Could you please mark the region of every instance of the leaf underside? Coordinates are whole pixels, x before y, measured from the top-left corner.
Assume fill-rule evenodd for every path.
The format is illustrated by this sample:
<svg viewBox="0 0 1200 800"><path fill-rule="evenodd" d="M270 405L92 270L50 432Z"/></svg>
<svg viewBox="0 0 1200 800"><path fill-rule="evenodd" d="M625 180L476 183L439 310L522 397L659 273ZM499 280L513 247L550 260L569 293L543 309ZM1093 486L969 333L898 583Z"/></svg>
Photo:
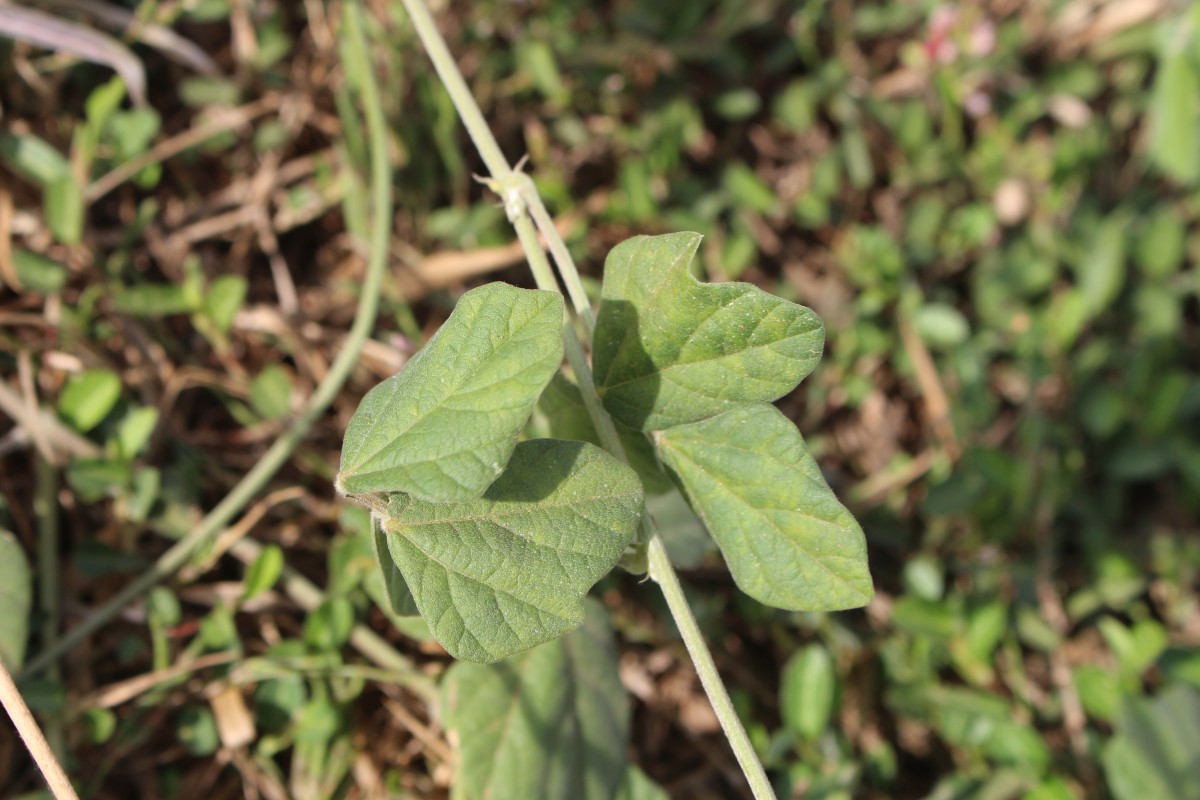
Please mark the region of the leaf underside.
<svg viewBox="0 0 1200 800"><path fill-rule="evenodd" d="M677 474L691 503L719 545L737 585L750 596L767 605L789 610L828 611L863 606L873 597L873 587L867 564L865 540L861 528L829 488L796 427L770 404L754 404L695 423L672 428L660 434L660 450L664 463Z"/></svg>
<svg viewBox="0 0 1200 800"><path fill-rule="evenodd" d="M650 237L635 237L615 247L606 260L600 310L595 333L594 361L596 386L610 414L622 424L645 431L656 431L710 417L748 403L775 400L793 389L817 364L824 345L824 329L818 316L808 308L783 300L747 283L705 284L695 279L687 268L702 238L693 232Z"/></svg>
<svg viewBox="0 0 1200 800"><path fill-rule="evenodd" d="M418 616L419 612L414 599L399 569L392 559L387 541L387 534L383 531L380 519L373 515L371 521L371 530L375 556L379 573L378 577L382 591L380 593L393 613L401 617Z"/></svg>
<svg viewBox="0 0 1200 800"><path fill-rule="evenodd" d="M499 476L538 397L562 361L563 300L556 292L520 289L501 283L492 283L463 294L450 318L402 371L367 393L346 430L338 486L347 493L400 492L431 501L462 501L476 499Z"/></svg>
<svg viewBox="0 0 1200 800"><path fill-rule="evenodd" d="M616 565L625 547L634 539L644 497L639 479L632 470L592 444L540 439L518 443L506 470L479 500L460 503L434 503L399 495L391 495L383 524L391 554L434 636L456 658L481 662L494 662L576 629L583 619L583 599L589 589Z"/></svg>
<svg viewBox="0 0 1200 800"><path fill-rule="evenodd" d="M495 665L460 663L450 668L443 684L444 717L461 744L453 797L474 800L504 800L508 798L538 798L542 800L611 800L625 776L630 714L628 697L618 677L616 647L606 615L600 604L588 600L584 626L572 634Z"/></svg>

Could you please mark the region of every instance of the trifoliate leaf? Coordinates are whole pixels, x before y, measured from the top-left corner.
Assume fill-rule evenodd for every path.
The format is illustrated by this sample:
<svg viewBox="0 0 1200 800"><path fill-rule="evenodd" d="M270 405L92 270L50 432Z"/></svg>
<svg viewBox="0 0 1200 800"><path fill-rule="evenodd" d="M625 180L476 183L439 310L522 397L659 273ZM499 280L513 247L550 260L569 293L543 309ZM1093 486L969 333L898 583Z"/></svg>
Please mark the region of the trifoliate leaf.
<svg viewBox="0 0 1200 800"><path fill-rule="evenodd" d="M793 389L818 364L825 336L821 321L811 310L769 294L747 283L704 284L696 280L687 269L701 239L697 233L681 233L652 237L635 237L613 248L606 261L601 306L596 328L594 355L596 385L607 409L621 424L647 431L660 430L713 416L743 404L777 399Z"/></svg>
<svg viewBox="0 0 1200 800"><path fill-rule="evenodd" d="M587 602L586 622L580 630L496 665L456 664L449 670L443 685L444 717L460 743L458 772L452 795L456 800L504 800L508 798L537 798L541 800L612 800L625 775L630 713L628 698L618 677L616 648L606 614L599 603Z"/></svg>
<svg viewBox="0 0 1200 800"><path fill-rule="evenodd" d="M558 637L579 626L583 619L583 598L589 589L614 567L636 532L644 495L636 473L600 449L586 443L539 439L518 444L503 474L477 502L433 503L398 495L390 496L383 522L389 549L434 636L455 658L491 663Z"/></svg>
<svg viewBox="0 0 1200 800"><path fill-rule="evenodd" d="M664 463L677 474L692 505L718 543L738 587L763 604L790 610L823 611L863 606L874 594L867 566L865 539L860 526L832 493L795 426L774 406L756 403L697 423L675 427L661 433L659 443Z"/></svg>
<svg viewBox="0 0 1200 800"><path fill-rule="evenodd" d="M400 373L373 388L364 398L346 431L337 486L348 493L400 492L433 501L463 501L477 498L500 474L537 399L562 360L563 299L556 292L520 289L497 282L464 293L449 320Z"/></svg>

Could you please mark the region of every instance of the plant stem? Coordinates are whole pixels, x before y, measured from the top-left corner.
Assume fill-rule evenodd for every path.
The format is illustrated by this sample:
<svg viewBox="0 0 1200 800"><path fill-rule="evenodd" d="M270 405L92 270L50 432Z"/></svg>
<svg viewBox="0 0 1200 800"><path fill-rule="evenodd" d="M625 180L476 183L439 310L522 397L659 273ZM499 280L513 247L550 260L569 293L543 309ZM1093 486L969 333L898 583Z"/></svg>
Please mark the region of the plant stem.
<svg viewBox="0 0 1200 800"><path fill-rule="evenodd" d="M574 262L528 176L513 173L447 47L423 0L402 0L420 38L471 137L492 176L491 187L500 194L526 255L538 287L558 290L530 220L531 213L550 248L575 310L591 336L594 325L592 312ZM763 800L774 800L775 794L733 706L689 607L660 535L654 525L643 521L647 538L650 576L659 584L717 716L756 798ZM572 325L564 325L564 348L586 405L606 450L628 463L614 424L600 402L585 354Z"/></svg>
<svg viewBox="0 0 1200 800"><path fill-rule="evenodd" d="M350 2L345 5L345 28L352 42L344 51L361 77L361 92L371 148L372 229L369 254L355 318L342 348L300 415L272 445L257 463L217 506L213 508L195 528L162 555L155 564L58 641L31 661L21 675L26 678L45 668L113 618L127 605L184 565L198 549L220 531L268 482L283 465L339 392L356 363L363 344L375 324L383 275L386 263L392 213L391 192L391 173L387 152L387 130L378 86L368 60L358 3Z"/></svg>
<svg viewBox="0 0 1200 800"><path fill-rule="evenodd" d="M43 775L54 797L58 800L78 800L77 795L65 772L47 742L4 664L0 660L0 702L12 720L21 738Z"/></svg>
<svg viewBox="0 0 1200 800"><path fill-rule="evenodd" d="M655 531L649 538L647 552L650 576L659 584L704 688L720 721L741 768L751 787L755 798L762 800L775 798L774 790L734 708L693 614L690 609L677 575L671 563L661 536Z"/></svg>

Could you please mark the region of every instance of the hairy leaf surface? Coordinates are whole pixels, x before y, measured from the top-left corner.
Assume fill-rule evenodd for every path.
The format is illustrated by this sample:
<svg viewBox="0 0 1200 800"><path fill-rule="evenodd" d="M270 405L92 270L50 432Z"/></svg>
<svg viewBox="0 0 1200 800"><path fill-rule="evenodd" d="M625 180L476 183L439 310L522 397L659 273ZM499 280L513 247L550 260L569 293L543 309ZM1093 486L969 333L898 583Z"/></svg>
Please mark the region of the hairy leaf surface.
<svg viewBox="0 0 1200 800"><path fill-rule="evenodd" d="M628 697L618 677L616 648L606 614L598 602L587 602L585 625L574 633L495 665L459 663L450 668L443 684L444 717L462 745L453 797L475 800L505 800L509 798L537 798L541 800L611 800L625 775L630 713Z"/></svg>
<svg viewBox="0 0 1200 800"><path fill-rule="evenodd" d="M482 662L497 661L573 630L583 621L583 599L589 589L616 565L625 547L632 541L639 521L643 497L640 481L632 470L592 444L540 439L517 444L507 469L479 500L465 503L433 503L393 494L383 524L391 554L436 639L456 658Z"/></svg>
<svg viewBox="0 0 1200 800"><path fill-rule="evenodd" d="M596 385L607 409L620 423L645 431L661 430L713 416L749 402L773 401L790 391L816 366L823 348L824 330L819 317L808 308L783 300L747 283L702 284L687 270L702 238L693 232L650 237L635 237L613 248L606 260L600 311L595 334L594 360Z"/></svg>
<svg viewBox="0 0 1200 800"><path fill-rule="evenodd" d="M664 462L678 475L690 501L720 546L736 583L747 594L765 604L789 610L825 611L863 606L874 594L867 566L865 540L860 526L832 493L795 426L774 406L758 403L692 424L675 427L660 434L660 449Z"/></svg>
<svg viewBox="0 0 1200 800"><path fill-rule="evenodd" d="M367 393L346 430L338 486L348 493L401 492L432 501L460 501L478 498L501 472L538 397L562 361L562 296L550 291L520 289L500 283L492 283L463 294L449 320L402 371Z"/></svg>

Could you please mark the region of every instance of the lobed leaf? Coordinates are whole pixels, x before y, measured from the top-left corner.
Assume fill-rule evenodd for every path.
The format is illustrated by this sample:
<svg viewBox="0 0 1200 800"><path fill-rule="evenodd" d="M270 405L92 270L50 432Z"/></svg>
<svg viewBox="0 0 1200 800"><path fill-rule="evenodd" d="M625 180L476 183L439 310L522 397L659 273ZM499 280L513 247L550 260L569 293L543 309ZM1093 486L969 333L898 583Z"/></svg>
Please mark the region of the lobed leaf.
<svg viewBox="0 0 1200 800"><path fill-rule="evenodd" d="M589 589L613 568L636 533L644 494L635 472L595 446L581 442L539 439L518 444L504 473L479 500L462 503L434 503L399 495L391 495L383 522L389 550L433 634L455 658L491 663L558 637L579 626L583 619L583 599Z"/></svg>
<svg viewBox="0 0 1200 800"><path fill-rule="evenodd" d="M865 540L860 526L832 493L795 426L774 406L758 403L692 424L674 427L658 435L663 462L677 474L690 501L720 546L737 585L747 594L765 604L789 610L824 611L863 606L874 594L867 566Z"/></svg>
<svg viewBox="0 0 1200 800"><path fill-rule="evenodd" d="M651 237L635 237L615 247L606 260L600 310L595 333L594 361L596 386L609 412L622 424L645 431L662 430L717 415L743 404L775 400L793 389L816 365L823 349L824 329L818 316L808 308L783 300L747 283L704 284L694 278L687 268L702 238L693 232Z"/></svg>
<svg viewBox="0 0 1200 800"><path fill-rule="evenodd" d="M460 743L458 771L452 797L476 800L504 800L508 798L538 798L542 800L612 800L625 775L630 713L628 698L618 676L615 642L605 612L600 605L590 600L586 606L586 621L580 630L496 665L458 663L450 668L443 683L444 718Z"/></svg>
<svg viewBox="0 0 1200 800"><path fill-rule="evenodd" d="M449 319L422 350L399 373L368 392L350 422L344 440L338 487L348 493L400 492L430 501L464 501L478 498L500 474L537 399L562 361L563 300L556 292L520 289L494 282L464 294Z"/></svg>

